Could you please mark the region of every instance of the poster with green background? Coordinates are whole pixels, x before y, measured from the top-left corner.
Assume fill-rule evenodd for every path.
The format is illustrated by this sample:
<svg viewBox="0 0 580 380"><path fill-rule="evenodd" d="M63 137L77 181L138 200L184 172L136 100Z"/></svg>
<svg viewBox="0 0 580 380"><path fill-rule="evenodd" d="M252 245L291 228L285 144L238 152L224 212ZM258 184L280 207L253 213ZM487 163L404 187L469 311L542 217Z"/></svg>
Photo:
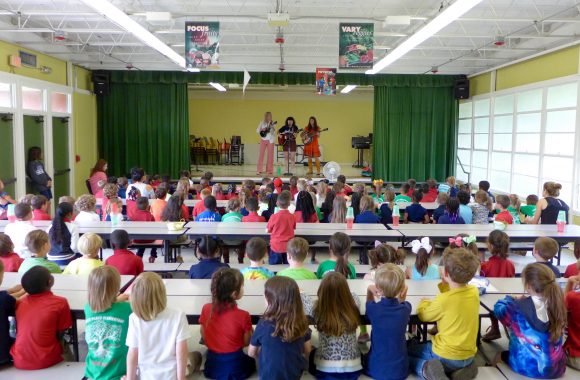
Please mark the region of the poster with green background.
<svg viewBox="0 0 580 380"><path fill-rule="evenodd" d="M373 67L374 30L374 23L339 23L339 68L361 68L368 69Z"/></svg>

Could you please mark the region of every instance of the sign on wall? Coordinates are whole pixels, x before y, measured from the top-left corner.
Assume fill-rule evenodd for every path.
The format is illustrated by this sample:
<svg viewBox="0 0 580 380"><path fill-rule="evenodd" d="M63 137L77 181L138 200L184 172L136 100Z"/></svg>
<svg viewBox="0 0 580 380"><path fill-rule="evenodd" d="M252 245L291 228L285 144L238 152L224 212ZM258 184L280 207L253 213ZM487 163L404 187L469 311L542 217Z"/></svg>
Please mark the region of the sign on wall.
<svg viewBox="0 0 580 380"><path fill-rule="evenodd" d="M185 22L185 48L186 68L204 68L219 65L219 22Z"/></svg>
<svg viewBox="0 0 580 380"><path fill-rule="evenodd" d="M336 95L336 76L337 68L316 68L316 88L317 94L322 95Z"/></svg>
<svg viewBox="0 0 580 380"><path fill-rule="evenodd" d="M374 23L339 23L339 68L373 68L374 31Z"/></svg>

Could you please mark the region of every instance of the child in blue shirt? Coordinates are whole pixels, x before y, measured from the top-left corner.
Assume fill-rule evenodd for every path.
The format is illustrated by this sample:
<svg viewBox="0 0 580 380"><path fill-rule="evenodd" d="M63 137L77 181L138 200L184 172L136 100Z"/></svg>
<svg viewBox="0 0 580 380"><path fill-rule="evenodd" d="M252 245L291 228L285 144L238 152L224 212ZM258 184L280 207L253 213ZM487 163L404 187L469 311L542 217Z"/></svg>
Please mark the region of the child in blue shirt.
<svg viewBox="0 0 580 380"><path fill-rule="evenodd" d="M196 222L221 222L221 215L217 211L217 202L215 197L209 195L204 199L204 203L205 211L199 214L195 219Z"/></svg>
<svg viewBox="0 0 580 380"><path fill-rule="evenodd" d="M464 220L459 214L459 208L460 204L458 198L449 198L446 205L446 209L445 214L438 218L438 224L465 224Z"/></svg>
<svg viewBox="0 0 580 380"><path fill-rule="evenodd" d="M405 283L405 275L401 269L394 264L386 263L375 272L374 284L368 287L366 307L366 315L372 326L371 337L371 346L368 355L363 356L363 365L368 376L374 379L388 379L393 380L406 379L409 373L409 369L406 339L406 331L412 308L410 303L405 301L407 290Z"/></svg>
<svg viewBox="0 0 580 380"><path fill-rule="evenodd" d="M429 216L427 211L420 203L423 197L423 192L419 190L415 190L412 195L413 195L413 204L406 207L405 220L405 224L410 222L415 223L422 223L426 224L429 223Z"/></svg>
<svg viewBox="0 0 580 380"><path fill-rule="evenodd" d="M374 212L374 202L371 196L366 195L361 197L359 206L360 212L355 218L354 223L371 224L380 223L380 218Z"/></svg>
<svg viewBox="0 0 580 380"><path fill-rule="evenodd" d="M214 272L223 267L229 268L229 265L221 262L217 243L212 237L204 237L198 245L197 254L200 259L199 263L191 266L189 272L189 279L211 279Z"/></svg>
<svg viewBox="0 0 580 380"><path fill-rule="evenodd" d="M393 210L395 194L392 190L386 190L384 194L383 199L384 203L380 206L379 210L380 218L380 222L386 226L393 223Z"/></svg>
<svg viewBox="0 0 580 380"><path fill-rule="evenodd" d="M447 202L449 198L450 198L448 193L444 192L440 192L438 195L437 199L437 203L439 206L433 211L432 215L432 219L435 224L437 224L440 217L445 213L446 205Z"/></svg>

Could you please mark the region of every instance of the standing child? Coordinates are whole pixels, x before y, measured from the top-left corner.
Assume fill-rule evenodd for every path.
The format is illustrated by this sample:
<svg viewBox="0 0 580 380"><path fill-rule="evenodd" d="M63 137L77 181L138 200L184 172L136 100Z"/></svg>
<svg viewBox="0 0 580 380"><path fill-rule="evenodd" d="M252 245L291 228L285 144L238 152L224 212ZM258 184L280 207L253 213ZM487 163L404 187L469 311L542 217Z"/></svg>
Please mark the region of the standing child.
<svg viewBox="0 0 580 380"><path fill-rule="evenodd" d="M10 237L14 245L14 250L21 258L25 259L32 256L25 246L25 240L28 233L37 229L32 223L33 216L31 207L27 204L23 203L19 203L14 206L14 211L16 219L15 221L7 224L4 230L4 234Z"/></svg>
<svg viewBox="0 0 580 380"><path fill-rule="evenodd" d="M470 204L469 207L471 208L473 216L473 224L481 224L485 225L489 224L489 214L492 209L492 202L486 191L480 190L475 193L475 203Z"/></svg>
<svg viewBox="0 0 580 380"><path fill-rule="evenodd" d="M137 209L134 214L132 221L149 222L155 222L155 219L151 212L151 209L149 203L149 199L145 197L139 197L136 201ZM157 248L153 247L150 253L149 262L153 263L157 257ZM139 244L150 244L155 243L155 240L135 240L134 243L138 245ZM145 248L138 248L137 252L137 256L142 257L144 256Z"/></svg>
<svg viewBox="0 0 580 380"><path fill-rule="evenodd" d="M189 272L189 279L211 279L214 272L223 267L229 268L228 264L222 262L219 254L218 243L211 237L207 236L202 238L198 245L197 254L200 259L199 263L191 266Z"/></svg>
<svg viewBox="0 0 580 380"><path fill-rule="evenodd" d="M441 216L444 215L446 208L447 201L448 201L450 197L449 197L448 193L444 192L440 192L437 197L436 203L437 201L438 206L437 208L433 210L432 217L434 224L438 224L438 221Z"/></svg>
<svg viewBox="0 0 580 380"><path fill-rule="evenodd" d="M245 280L266 280L274 276L275 274L263 266L263 260L267 253L268 247L266 241L261 238L253 237L246 243L246 255L250 261L250 266L240 270Z"/></svg>
<svg viewBox="0 0 580 380"><path fill-rule="evenodd" d="M72 221L73 215L73 206L67 203L58 204L55 217L52 224L47 231L50 237L51 249L48 255L49 260L59 265L66 265L77 258L82 256L76 253L79 236L78 230L76 224Z"/></svg>
<svg viewBox="0 0 580 380"><path fill-rule="evenodd" d="M102 247L102 239L97 235L93 233L83 234L79 239L78 244L79 251L83 256L72 261L67 265L62 274L86 275L90 274L94 269L103 266L104 264L98 257L99 252Z"/></svg>
<svg viewBox="0 0 580 380"><path fill-rule="evenodd" d="M354 223L361 224L371 224L380 223L381 220L378 215L375 214L375 206L374 202L370 196L366 195L361 197L360 204L360 213L357 215L355 217Z"/></svg>
<svg viewBox="0 0 580 380"><path fill-rule="evenodd" d="M494 230L489 234L487 242L488 249L492 256L490 257L488 261L481 263L481 269L480 273L482 276L496 278L511 278L515 277L515 267L512 261L508 259L509 255L509 236L502 231ZM490 316L491 324L487 333L481 338L485 342L489 342L501 338L501 334L497 318L492 315Z"/></svg>
<svg viewBox="0 0 580 380"><path fill-rule="evenodd" d="M529 297L522 297L515 299L508 295L503 299L498 301L494 307L494 314L509 331L509 350L501 353L501 360L508 364L513 371L527 377L547 379L553 379L561 377L564 373L566 368L566 356L563 347L563 336L566 323L566 311L561 290L555 281L555 277L552 271L539 263L534 263L526 266L522 272L522 280ZM532 350L529 342L534 342Z"/></svg>
<svg viewBox="0 0 580 380"><path fill-rule="evenodd" d="M221 216L217 210L217 201L213 196L209 195L204 199L204 203L205 211L198 215L195 219L196 222L221 222Z"/></svg>
<svg viewBox="0 0 580 380"><path fill-rule="evenodd" d="M110 266L103 266L93 270L90 274L88 280L88 302L84 307L86 326L85 338L88 346L85 371L85 377L91 379L115 379L123 377L126 373L126 360L128 349L125 345L131 311L130 303L126 302L127 295L119 295L121 279L117 270Z"/></svg>
<svg viewBox="0 0 580 380"><path fill-rule="evenodd" d="M431 263L431 258L434 251L434 244L427 236L411 242L411 250L416 256L416 260L411 269L407 268L406 277L412 280L436 280L440 279L439 269L437 265Z"/></svg>
<svg viewBox="0 0 580 380"><path fill-rule="evenodd" d="M459 211L460 203L457 198L449 198L446 205L446 210L444 214L438 219L437 224L465 224L465 220L461 217Z"/></svg>
<svg viewBox="0 0 580 380"><path fill-rule="evenodd" d="M567 325L568 336L564 345L564 350L567 355L566 364L575 369L580 370L580 279L577 275L569 278L564 292L565 294L565 303L568 313L568 327Z"/></svg>
<svg viewBox="0 0 580 380"><path fill-rule="evenodd" d="M379 241L375 241L375 247L367 252L371 268L369 272L364 275L364 280L370 281L374 281L376 271L385 264L389 263L397 266L405 272L407 269L404 264L406 253L404 249L396 249L392 246L386 243L383 244Z"/></svg>
<svg viewBox="0 0 580 380"><path fill-rule="evenodd" d="M271 216L267 225L267 230L270 235L270 248L269 265L284 264L288 264L286 250L287 242L294 237L294 231L296 227L296 222L294 217L288 210L291 200L291 193L285 190L277 197L277 204L279 211Z"/></svg>
<svg viewBox="0 0 580 380"><path fill-rule="evenodd" d="M110 239L113 250L113 255L106 260L105 264L115 267L121 275L131 275L136 276L143 272L144 268L142 259L127 249L130 243L130 239L128 234L125 230L117 229L112 232Z"/></svg>
<svg viewBox="0 0 580 380"><path fill-rule="evenodd" d="M362 369L360 350L358 346L356 333L360 320L360 302L357 294L351 294L346 278L341 273L328 273L321 282L317 292L318 299L314 304L312 314L316 328L319 334L319 347L310 354L311 364L311 373L315 374L317 379L322 378L333 378L337 376L341 379L350 379L354 380L358 378Z"/></svg>
<svg viewBox="0 0 580 380"><path fill-rule="evenodd" d="M348 255L350 250L351 242L349 236L341 232L336 232L331 237L329 243L330 259L323 262L318 266L317 273L317 278L321 279L329 272L337 272L342 274L349 279L356 279L356 272L355 268L348 260Z"/></svg>
<svg viewBox="0 0 580 380"><path fill-rule="evenodd" d="M17 272L21 265L23 260L18 254L14 253L14 245L11 240L9 236L4 234L0 234L0 260L3 264L4 272Z"/></svg>
<svg viewBox="0 0 580 380"><path fill-rule="evenodd" d="M510 200L508 196L504 195L498 195L496 198L496 210L498 210L498 214L494 217L496 222L502 222L509 225L514 223L513 217L509 211L507 210L510 205Z"/></svg>
<svg viewBox="0 0 580 380"><path fill-rule="evenodd" d="M266 222L266 219L258 214L259 207L258 203L258 199L254 197L250 197L246 202L246 207L249 213L247 216L243 216L242 218L242 222Z"/></svg>
<svg viewBox="0 0 580 380"><path fill-rule="evenodd" d="M33 211L33 221L45 221L52 220L48 212L49 206L49 201L45 196L41 195L35 195L31 200L31 204Z"/></svg>
<svg viewBox="0 0 580 380"><path fill-rule="evenodd" d="M76 215L75 220L77 222L97 222L102 221L100 217L96 212L96 198L92 195L86 194L79 197L75 204L76 209L80 212Z"/></svg>
<svg viewBox="0 0 580 380"><path fill-rule="evenodd" d="M311 349L310 339L311 335L297 283L288 277L276 276L266 281L264 290L267 307L252 336L248 352L249 356L258 359L260 380L273 379L299 380L307 366L307 362ZM272 360L277 357L284 360Z"/></svg>
<svg viewBox="0 0 580 380"><path fill-rule="evenodd" d="M145 272L138 276L133 284L130 297L132 313L129 318L129 324L126 342L128 347L126 380L134 380L138 378L142 380L176 379L181 380L185 379L188 356L188 348L187 341L191 336L185 314L181 311L167 307L167 298L164 282L158 274L150 272ZM136 376L139 369L139 377Z"/></svg>
<svg viewBox="0 0 580 380"><path fill-rule="evenodd" d="M561 273L558 268L558 267L552 264L552 259L557 255L560 250L559 244L553 239L548 237L539 237L534 241L533 256L537 263L547 266L554 274L556 278L561 277Z"/></svg>
<svg viewBox="0 0 580 380"><path fill-rule="evenodd" d="M304 239L299 237L296 237L287 242L287 250L289 267L278 272L276 275L281 276L289 277L295 280L313 280L317 279L316 275L311 271L304 267L304 262L307 256L309 248L308 242Z"/></svg>
<svg viewBox="0 0 580 380"><path fill-rule="evenodd" d="M417 309L419 320L437 323L438 331L431 342L409 346L410 369L419 376L426 379L446 379L448 374L457 379L471 379L477 376L477 367L474 361L474 357L477 351L477 336L479 328L479 293L477 288L468 284L475 274L479 265L479 260L470 252L463 248L449 250L443 258L444 270L443 277L444 283L440 285L441 293L432 300L422 300Z"/></svg>
<svg viewBox="0 0 580 380"><path fill-rule="evenodd" d="M406 379L409 372L409 362L407 353L406 332L411 312L411 304L405 300L407 291L404 272L395 265L387 263L377 270L374 277L374 284L368 286L366 308L366 315L372 326L370 351L365 358L365 371L371 377L377 379Z"/></svg>
<svg viewBox="0 0 580 380"><path fill-rule="evenodd" d="M211 285L212 302L204 305L199 319L201 335L208 349L204 369L204 377L212 379L230 379L235 380L248 378L256 369L255 361L243 352L243 348L249 345L253 330L250 314L246 311L239 309L236 302L242 298L244 291L244 279L238 270L226 268L222 268L213 274Z"/></svg>
<svg viewBox="0 0 580 380"><path fill-rule="evenodd" d="M405 210L405 214L404 219L405 223L420 223L429 224L429 217L428 212L420 203L422 199L423 193L419 190L412 192L413 199L413 203L407 206Z"/></svg>
<svg viewBox="0 0 580 380"><path fill-rule="evenodd" d="M47 259L47 255L51 248L49 237L47 233L41 230L33 230L27 236L25 242L28 252L30 252L31 257L26 258L19 267L18 273L23 274L35 266L41 266L47 268L50 273L61 273L60 267L55 263Z"/></svg>
<svg viewBox="0 0 580 380"><path fill-rule="evenodd" d="M63 361L62 352L62 339L64 332L72 326L71 312L66 298L54 295L50 290L54 283L54 279L50 272L45 267L37 266L25 272L21 280L22 286L28 295L17 302L16 309L16 319L18 330L15 342L10 351L16 368L26 370L38 370L53 366Z"/></svg>

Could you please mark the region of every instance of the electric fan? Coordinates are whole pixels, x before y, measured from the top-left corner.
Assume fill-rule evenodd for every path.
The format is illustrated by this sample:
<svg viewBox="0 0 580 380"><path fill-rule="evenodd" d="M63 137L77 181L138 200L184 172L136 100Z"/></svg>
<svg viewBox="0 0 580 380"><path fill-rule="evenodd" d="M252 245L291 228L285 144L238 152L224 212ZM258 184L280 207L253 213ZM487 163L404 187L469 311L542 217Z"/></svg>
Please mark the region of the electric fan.
<svg viewBox="0 0 580 380"><path fill-rule="evenodd" d="M323 173L324 177L330 181L331 183L336 181L341 172L341 168L339 164L333 161L330 161L325 164L323 168Z"/></svg>

